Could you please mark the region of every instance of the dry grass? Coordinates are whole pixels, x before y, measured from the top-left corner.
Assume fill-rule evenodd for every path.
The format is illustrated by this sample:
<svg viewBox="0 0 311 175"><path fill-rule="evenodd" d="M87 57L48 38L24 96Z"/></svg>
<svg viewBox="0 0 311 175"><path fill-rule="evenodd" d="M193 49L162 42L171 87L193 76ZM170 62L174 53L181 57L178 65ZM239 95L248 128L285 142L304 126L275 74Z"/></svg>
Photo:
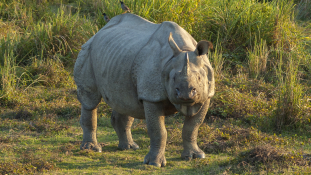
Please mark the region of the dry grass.
<svg viewBox="0 0 311 175"><path fill-rule="evenodd" d="M46 157L42 156L35 155L34 151L29 150L22 153L20 158L15 159L15 161L11 160L3 161L0 162L0 174L34 174L40 172L45 172L49 171L54 170L54 171L58 169L55 163L57 160L56 158L52 158L48 159Z"/></svg>
<svg viewBox="0 0 311 175"><path fill-rule="evenodd" d="M214 96L211 101L211 106L208 112L208 116L216 116L224 118L246 118L250 116L270 116L272 112L272 108L275 106L273 98L275 89L273 85L263 82L265 81L259 80L249 79L246 73L241 72L241 73L234 76L230 78L225 78L220 81L216 81L216 92Z"/></svg>
<svg viewBox="0 0 311 175"><path fill-rule="evenodd" d="M201 141L203 142L202 147L204 151L204 152L211 153L216 153L227 152L232 153L242 147L250 146L250 144L254 144L260 142L261 140L264 136L263 135L259 135L257 130L255 129L247 129L236 127L234 127L231 125L224 126L220 128L210 127L206 125L204 125L200 130L200 134L206 133L210 137L203 138Z"/></svg>
<svg viewBox="0 0 311 175"><path fill-rule="evenodd" d="M288 166L288 164L286 164L286 162L295 164L301 166L306 166L311 165L311 162L306 159L302 156L300 156L296 154L289 153L283 150L284 149L280 149L270 146L272 145L265 145L263 146L259 146L252 149L246 152L242 152L240 155L241 161L244 161L254 166L257 164L264 164L268 165L274 162L277 162L284 165L284 166Z"/></svg>
<svg viewBox="0 0 311 175"><path fill-rule="evenodd" d="M30 121L28 127L29 130L38 132L39 133L44 133L45 135L49 135L53 133L57 133L68 129L70 126L67 124L66 123L64 124L60 122L57 122L55 118L51 115L47 115L34 121Z"/></svg>
<svg viewBox="0 0 311 175"><path fill-rule="evenodd" d="M272 172L276 170L276 168L280 172L282 172L282 169L287 169L292 166L294 166L307 167L311 165L311 161L306 159L302 155L303 153L294 154L294 153L287 152L282 149L274 147L270 145L266 145L262 146L258 146L254 148L247 151L241 152L238 159L236 169L233 169L233 172L240 172L246 169L250 170L257 171L264 167L268 172Z"/></svg>

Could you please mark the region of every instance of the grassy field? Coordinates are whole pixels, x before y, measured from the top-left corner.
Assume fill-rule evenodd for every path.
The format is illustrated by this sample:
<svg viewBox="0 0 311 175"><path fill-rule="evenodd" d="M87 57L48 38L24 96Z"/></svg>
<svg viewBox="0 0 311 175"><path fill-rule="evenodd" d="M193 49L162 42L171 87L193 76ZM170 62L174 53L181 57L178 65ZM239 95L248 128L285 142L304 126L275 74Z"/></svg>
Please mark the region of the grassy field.
<svg viewBox="0 0 311 175"><path fill-rule="evenodd" d="M135 120L132 128L133 138L140 147L137 151L130 150L122 151L117 149L118 141L116 133L110 123L111 108L102 101L98 108L98 139L104 150L100 153L79 150L82 139L82 130L79 124L80 104L76 97L76 88L73 78L73 65L82 45L101 28L106 24L102 15L103 11L111 18L122 13L118 1L98 0L1 0L0 6L0 174L125 174L311 174L311 2L307 0L174 0L170 1L166 0L130 0L124 1L133 13L141 16L153 22L174 21L184 28L198 41L204 39L210 40L216 48L209 55L216 76L216 92L213 98L205 121L199 130L198 145L206 154L206 158L187 161L181 160L182 146L181 130L184 118L178 114L166 118L168 134L166 151L167 167L161 168L144 165L143 160L149 149L149 138L144 120Z"/></svg>

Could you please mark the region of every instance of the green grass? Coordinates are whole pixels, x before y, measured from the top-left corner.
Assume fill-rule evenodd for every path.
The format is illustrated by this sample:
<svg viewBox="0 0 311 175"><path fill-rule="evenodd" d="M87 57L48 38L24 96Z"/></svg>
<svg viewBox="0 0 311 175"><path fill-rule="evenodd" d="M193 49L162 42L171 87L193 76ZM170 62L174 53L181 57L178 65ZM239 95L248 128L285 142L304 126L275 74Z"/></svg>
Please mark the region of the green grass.
<svg viewBox="0 0 311 175"><path fill-rule="evenodd" d="M129 0L125 2L133 12L155 23L166 21L174 21L185 29L198 41L204 39L212 41L215 49L208 54L216 74L216 92L205 120L199 131L198 145L206 154L206 159L186 161L181 160L182 145L181 132L184 118L178 114L167 118L166 123L168 134L166 152L167 166L163 169L142 164L144 156L149 152L149 138L144 120L135 120L132 128L133 138L142 149L122 151L117 149L117 136L110 123L111 108L105 103L99 104L98 117L98 140L103 146L103 153L79 150L82 139L82 130L79 124L80 104L76 97L76 87L73 80L73 65L82 45L101 28L105 25L102 14L104 12L111 18L122 13L118 1L98 0L87 1L75 0L56 0L52 1L42 0L6 0L0 3L0 167L0 174L35 174L39 173L54 174L80 174L84 173L93 174L182 174L306 174L310 172L311 150L311 39L310 3L306 0L218 0L175 0L171 1L165 0Z"/></svg>

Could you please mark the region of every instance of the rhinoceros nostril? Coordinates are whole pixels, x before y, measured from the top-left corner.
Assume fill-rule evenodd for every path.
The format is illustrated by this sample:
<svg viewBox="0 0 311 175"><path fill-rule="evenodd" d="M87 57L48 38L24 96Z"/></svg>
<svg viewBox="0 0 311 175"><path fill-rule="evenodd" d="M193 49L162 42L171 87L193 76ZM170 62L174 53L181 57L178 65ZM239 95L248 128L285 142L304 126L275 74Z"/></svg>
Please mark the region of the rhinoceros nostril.
<svg viewBox="0 0 311 175"><path fill-rule="evenodd" d="M196 94L197 93L196 88L193 88L191 91L191 95L193 98Z"/></svg>
<svg viewBox="0 0 311 175"><path fill-rule="evenodd" d="M175 90L177 94L178 97L180 95L180 91L179 88L176 88Z"/></svg>

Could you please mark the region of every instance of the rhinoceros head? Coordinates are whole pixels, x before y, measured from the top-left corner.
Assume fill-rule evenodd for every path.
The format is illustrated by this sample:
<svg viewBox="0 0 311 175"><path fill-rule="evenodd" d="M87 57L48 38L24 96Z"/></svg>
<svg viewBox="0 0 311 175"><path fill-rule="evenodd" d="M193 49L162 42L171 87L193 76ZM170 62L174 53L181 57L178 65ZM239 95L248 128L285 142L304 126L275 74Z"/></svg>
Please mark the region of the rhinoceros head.
<svg viewBox="0 0 311 175"><path fill-rule="evenodd" d="M213 70L210 64L206 55L208 49L213 47L211 42L207 41L200 41L197 45L195 51L184 51L180 50L178 46L175 42L171 33L169 39L169 44L172 49L174 53L173 57L170 61L170 65L164 76L165 78L164 82L168 97L171 103L173 103L177 110L184 115L188 116L192 116L198 113L205 102L214 95L214 75Z"/></svg>

